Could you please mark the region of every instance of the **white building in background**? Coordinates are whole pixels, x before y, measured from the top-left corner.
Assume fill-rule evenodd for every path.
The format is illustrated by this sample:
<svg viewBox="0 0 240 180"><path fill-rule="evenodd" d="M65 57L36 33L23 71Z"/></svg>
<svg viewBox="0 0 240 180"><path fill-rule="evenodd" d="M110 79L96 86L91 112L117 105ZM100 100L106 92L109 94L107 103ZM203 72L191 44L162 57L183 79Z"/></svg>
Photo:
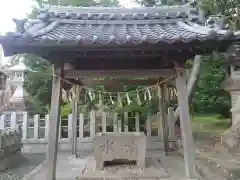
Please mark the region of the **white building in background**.
<svg viewBox="0 0 240 180"><path fill-rule="evenodd" d="M7 76L6 85L5 95L5 99L3 100L1 105L0 110L3 115L1 119L1 129L6 128L17 128L22 122L24 117L36 112L37 109L34 101L24 88L24 82L26 78L26 73L31 70L24 64L24 60L22 57L19 61L19 63L10 67L3 67L2 65L2 69Z"/></svg>

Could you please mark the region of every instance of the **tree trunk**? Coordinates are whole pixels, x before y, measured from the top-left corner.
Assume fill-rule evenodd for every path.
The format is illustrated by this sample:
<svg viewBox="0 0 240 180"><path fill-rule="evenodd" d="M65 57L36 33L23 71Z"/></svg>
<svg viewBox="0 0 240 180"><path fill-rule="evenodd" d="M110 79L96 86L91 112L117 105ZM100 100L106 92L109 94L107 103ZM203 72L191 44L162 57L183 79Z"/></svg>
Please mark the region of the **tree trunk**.
<svg viewBox="0 0 240 180"><path fill-rule="evenodd" d="M202 59L200 55L196 55L198 56L195 56L194 62L191 73L188 80L187 86L188 100L191 101L195 89L199 78L201 66ZM179 121L180 109L178 106L174 113L175 118L175 122L178 121Z"/></svg>

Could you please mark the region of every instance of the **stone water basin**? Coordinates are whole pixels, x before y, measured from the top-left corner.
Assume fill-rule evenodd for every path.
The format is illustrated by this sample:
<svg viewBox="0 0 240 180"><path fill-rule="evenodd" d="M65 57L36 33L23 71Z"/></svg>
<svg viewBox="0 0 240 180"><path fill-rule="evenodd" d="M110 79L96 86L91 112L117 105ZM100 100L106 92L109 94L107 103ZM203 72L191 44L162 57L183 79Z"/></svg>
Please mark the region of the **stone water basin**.
<svg viewBox="0 0 240 180"><path fill-rule="evenodd" d="M100 169L99 170L104 168L105 162L108 162L118 160L136 161L137 167L145 169L146 147L146 142L147 140L145 134L142 132L108 132L106 133L100 133L96 135L94 146L94 154L96 162L96 169Z"/></svg>

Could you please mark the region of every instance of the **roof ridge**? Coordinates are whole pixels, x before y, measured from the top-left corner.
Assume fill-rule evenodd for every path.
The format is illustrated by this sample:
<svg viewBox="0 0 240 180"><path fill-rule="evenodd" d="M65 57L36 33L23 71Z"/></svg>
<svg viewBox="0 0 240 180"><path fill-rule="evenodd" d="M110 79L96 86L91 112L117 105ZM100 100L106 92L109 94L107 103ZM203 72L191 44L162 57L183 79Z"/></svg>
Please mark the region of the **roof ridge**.
<svg viewBox="0 0 240 180"><path fill-rule="evenodd" d="M208 20L208 23L205 22L201 9L191 2L183 5L156 7L133 8L129 9L125 8L101 8L97 7L83 8L76 8L57 6L52 6L44 10L40 10L38 18L33 21L15 21L18 26L19 31L12 35L7 36L13 40L22 41L25 43L36 44L40 43L44 46L47 45L63 45L63 44L76 46L105 45L113 44L119 46L129 44L133 45L146 44L152 44L165 43L170 44L179 42L188 43L197 41L216 40L223 40L240 38L240 34L229 30L222 29L218 26L222 21L215 17ZM207 25L210 21L214 23L214 27Z"/></svg>
<svg viewBox="0 0 240 180"><path fill-rule="evenodd" d="M46 11L52 11L56 9L75 10L101 10L99 9L108 10L106 9L113 10L145 10L160 9L164 9L183 8L192 8L197 3L194 0L187 3L179 5L166 5L154 7L133 7L129 8L123 7L106 7L92 6L88 7L76 6L70 6L72 5L67 6L55 5L43 4L43 8L41 9L43 12Z"/></svg>
<svg viewBox="0 0 240 180"><path fill-rule="evenodd" d="M52 5L44 8L39 10L39 14L38 18L44 21L48 21L50 18L71 19L96 20L133 20L160 19L165 18L169 19L174 18L183 18L189 17L189 18L193 17L196 19L197 16L199 16L198 8L192 4L194 3L192 2L181 5L166 6L152 7L136 7L132 8L114 7L78 7L60 6Z"/></svg>

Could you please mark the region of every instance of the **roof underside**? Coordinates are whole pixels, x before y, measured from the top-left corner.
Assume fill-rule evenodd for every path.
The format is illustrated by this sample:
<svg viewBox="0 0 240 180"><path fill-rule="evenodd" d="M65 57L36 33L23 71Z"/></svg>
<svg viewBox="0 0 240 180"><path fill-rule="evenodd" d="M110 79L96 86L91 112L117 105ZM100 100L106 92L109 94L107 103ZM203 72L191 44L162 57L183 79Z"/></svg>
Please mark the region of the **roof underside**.
<svg viewBox="0 0 240 180"><path fill-rule="evenodd" d="M29 21L16 21L18 31L15 33L10 33L4 37L0 37L0 43L3 44L5 55L11 55L19 53L32 53L43 57L50 60L59 59L70 61L75 66L83 67L88 65L84 62L80 62L80 59L91 59L89 66L93 64L94 59L97 60L105 59L104 64L109 64L114 58L127 60L131 59L130 66L136 64L136 58L142 65L141 61L152 60L152 65L148 68L155 67L161 60L161 64L170 59L181 60L186 60L192 57L196 54L210 53L214 50L223 51L235 40L240 37L240 33L237 34L230 30L221 30L214 26L204 26L202 20L203 19L198 9L194 7L192 3L179 6L168 6L149 8L135 8L131 9L119 8L76 8L70 7L52 6L40 11L37 19ZM101 62L97 65L98 68L103 62Z"/></svg>

